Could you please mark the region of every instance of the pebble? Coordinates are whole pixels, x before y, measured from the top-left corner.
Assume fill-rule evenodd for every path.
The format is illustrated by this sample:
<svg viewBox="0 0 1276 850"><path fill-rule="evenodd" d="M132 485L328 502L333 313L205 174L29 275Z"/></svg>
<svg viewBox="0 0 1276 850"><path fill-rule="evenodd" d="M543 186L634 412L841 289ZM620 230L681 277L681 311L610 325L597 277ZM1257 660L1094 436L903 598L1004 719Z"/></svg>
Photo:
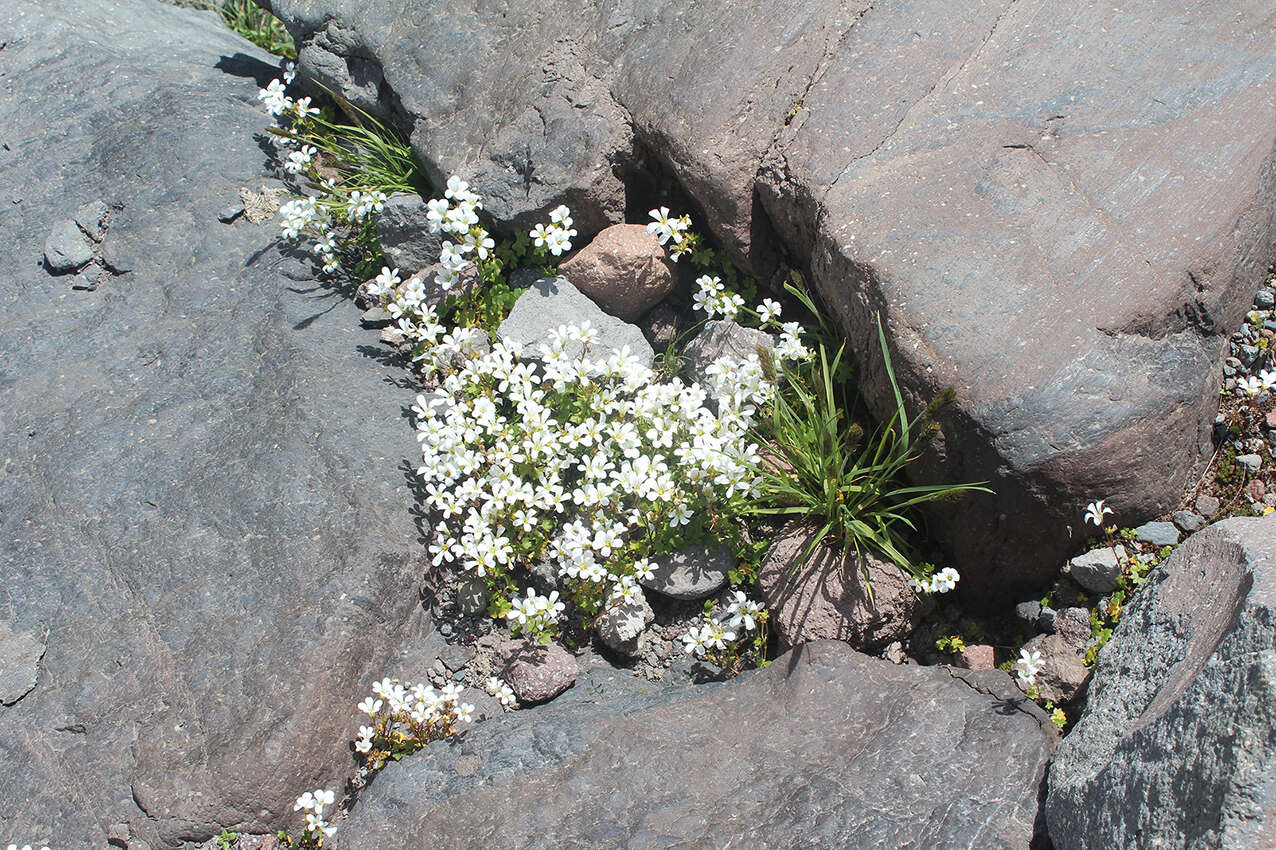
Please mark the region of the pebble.
<svg viewBox="0 0 1276 850"><path fill-rule="evenodd" d="M1039 601L1033 600L1019 603L1015 608L1015 613L1017 618L1030 628L1036 629L1043 609Z"/></svg>
<svg viewBox="0 0 1276 850"><path fill-rule="evenodd" d="M1138 540L1156 546L1172 546L1177 544L1179 540L1179 531L1172 522L1156 521L1147 523L1134 529Z"/></svg>
<svg viewBox="0 0 1276 850"><path fill-rule="evenodd" d="M1211 495L1206 494L1197 497L1194 503L1195 511L1207 520L1217 515L1220 508L1220 503L1218 499Z"/></svg>
<svg viewBox="0 0 1276 850"><path fill-rule="evenodd" d="M1181 510L1174 513L1172 518L1175 525L1185 533L1192 533L1200 529L1205 523L1205 518L1194 511Z"/></svg>
<svg viewBox="0 0 1276 850"><path fill-rule="evenodd" d="M1055 630L1055 625L1057 616L1057 612L1052 608L1048 606L1042 606L1040 612L1037 622L1038 628L1044 632L1051 633Z"/></svg>
<svg viewBox="0 0 1276 850"><path fill-rule="evenodd" d="M1257 293L1254 300L1255 306L1261 309L1270 309L1276 306L1276 295L1271 290L1265 289L1260 289Z"/></svg>
<svg viewBox="0 0 1276 850"><path fill-rule="evenodd" d="M1242 454L1235 457L1236 462L1251 474L1257 473L1261 467L1262 460L1260 456L1256 454Z"/></svg>
<svg viewBox="0 0 1276 850"><path fill-rule="evenodd" d="M1262 479L1253 479L1247 483L1245 490L1246 493L1253 502L1261 501L1267 495L1267 489L1265 483Z"/></svg>
<svg viewBox="0 0 1276 850"><path fill-rule="evenodd" d="M228 224L232 223L244 214L245 210L242 201L238 201L227 205L216 215L220 222Z"/></svg>

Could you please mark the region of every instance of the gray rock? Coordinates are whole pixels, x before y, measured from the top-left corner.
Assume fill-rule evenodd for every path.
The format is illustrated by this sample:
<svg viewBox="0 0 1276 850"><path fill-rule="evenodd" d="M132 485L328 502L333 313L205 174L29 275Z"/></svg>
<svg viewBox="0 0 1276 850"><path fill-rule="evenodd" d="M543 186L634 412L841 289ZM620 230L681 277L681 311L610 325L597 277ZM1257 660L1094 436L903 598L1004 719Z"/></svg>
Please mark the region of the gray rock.
<svg viewBox="0 0 1276 850"><path fill-rule="evenodd" d="M788 527L776 538L762 561L758 581L767 607L771 612L770 626L784 645L791 646L811 641L830 639L844 640L860 651L873 651L910 634L933 605L930 597L920 597L907 586L907 579L898 567L869 553L861 564L844 556L841 550L822 541L808 556L803 556L811 541L812 529L799 524Z"/></svg>
<svg viewBox="0 0 1276 850"><path fill-rule="evenodd" d="M75 222L80 230L94 243L101 242L105 234L109 221L110 208L103 201L97 200L85 204L78 208L74 215Z"/></svg>
<svg viewBox="0 0 1276 850"><path fill-rule="evenodd" d="M1042 610L1041 602L1033 600L1020 603L1015 607L1015 613L1017 618L1030 629L1037 629Z"/></svg>
<svg viewBox="0 0 1276 850"><path fill-rule="evenodd" d="M1220 504L1218 499L1211 495L1206 494L1197 497L1194 503L1194 506L1197 512L1206 519L1211 519L1216 516L1220 508Z"/></svg>
<svg viewBox="0 0 1276 850"><path fill-rule="evenodd" d="M1235 461L1250 474L1255 474L1261 469L1262 459L1258 454L1243 454L1235 456Z"/></svg>
<svg viewBox="0 0 1276 850"><path fill-rule="evenodd" d="M1276 297L1270 289L1259 289L1254 298L1254 305L1260 309L1270 309L1276 306Z"/></svg>
<svg viewBox="0 0 1276 850"><path fill-rule="evenodd" d="M73 220L65 219L55 223L47 235L44 245L44 255L46 267L53 273L66 273L75 271L89 263L93 257L93 250L91 244Z"/></svg>
<svg viewBox="0 0 1276 850"><path fill-rule="evenodd" d="M1172 546L1177 544L1179 540L1179 530L1173 522L1156 521L1146 523L1135 529L1136 536L1139 541L1156 546Z"/></svg>
<svg viewBox="0 0 1276 850"><path fill-rule="evenodd" d="M350 773L355 704L386 671L417 622L417 585L425 568L409 487L398 464L420 451L401 415L413 394L391 382L405 374L362 353L378 336L360 328L354 305L315 286L308 265L275 244L278 228L225 227L215 222L228 197L269 177L258 141L271 125L256 99L258 87L277 73L278 61L227 30L215 15L143 0L88 0L71 4L16 1L0 4L4 85L0 123L15 152L4 156L5 182L42 201L0 215L0 422L0 457L11 461L0 476L0 621L47 644L35 689L0 712L0 839L69 848L107 848L109 826L126 825L130 848L171 848L216 835L221 829L262 834L296 822L292 803L303 790L338 786ZM115 210L103 246L135 271L105 297L73 297L32 260L51 225L85 199L101 199Z"/></svg>
<svg viewBox="0 0 1276 850"><path fill-rule="evenodd" d="M1043 699L1059 704L1066 704L1079 696L1089 679L1090 671L1083 664L1075 648L1060 634L1043 634L1031 639L1023 648L1027 650L1040 652L1042 659L1041 668L1036 677L1036 684Z"/></svg>
<svg viewBox="0 0 1276 850"><path fill-rule="evenodd" d="M706 385L708 381L705 370L717 360L725 357L736 364L761 351L774 354L774 340L770 335L760 330L743 327L735 322L714 320L706 323L699 333L687 344L683 354L684 359L683 370L689 379Z"/></svg>
<svg viewBox="0 0 1276 850"><path fill-rule="evenodd" d="M391 315L384 307L373 307L366 310L360 315L360 319L363 324L372 327L383 327L389 324L393 320Z"/></svg>
<svg viewBox="0 0 1276 850"><path fill-rule="evenodd" d="M560 201L576 210L582 236L623 218L626 181L636 197L671 182L693 200L701 226L761 279L777 264L776 240L806 269L845 337L868 401L881 420L894 408L875 331L881 316L906 396L919 407L948 387L958 390L937 450L914 471L923 480L987 481L994 492L936 512L935 524L969 595L991 604L1013 601L1048 579L1075 544L1076 496L1102 480L1134 524L1170 511L1211 452L1209 421L1218 407L1216 369L1227 336L1249 305L1276 247L1268 162L1276 139L1276 114L1267 107L1276 56L1237 34L1265 31L1270 9L1260 0L1185 6L1174 14L1139 16L1118 5L1085 7L1049 0L1033 15L1019 4L942 0L887 6L829 0L775 0L760 17L755 1L673 4L650 1L604 6L589 16L567 0L519 0L504 6L498 24L484 7L456 3L420 22L405 21L398 6L343 0L268 0L300 43L302 71L400 117L435 182L457 169L472 182L496 220L524 230ZM729 45L712 68L702 61L706 45ZM1119 125L1123 144L1094 143ZM1079 88L1076 56L1090 57Z"/></svg>
<svg viewBox="0 0 1276 850"><path fill-rule="evenodd" d="M1063 638L1076 653L1083 651L1091 637L1091 626L1089 609L1081 607L1069 607L1058 611L1054 621L1054 633Z"/></svg>
<svg viewBox="0 0 1276 850"><path fill-rule="evenodd" d="M1118 546L1116 552L1112 547L1104 546L1084 553L1073 558L1068 562L1067 571L1073 580L1089 591L1100 594L1109 592L1115 588L1117 579L1125 572L1119 559L1125 556L1124 547Z"/></svg>
<svg viewBox="0 0 1276 850"><path fill-rule="evenodd" d="M654 621L655 615L643 594L639 593L636 599L611 606L598 617L594 625L595 632L603 643L615 651L629 655L636 653L639 638L646 628Z"/></svg>
<svg viewBox="0 0 1276 850"><path fill-rule="evenodd" d="M462 670L475 656L475 647L458 644L447 644L439 652L439 659L444 665L448 671L456 672Z"/></svg>
<svg viewBox="0 0 1276 850"><path fill-rule="evenodd" d="M495 651L500 677L510 686L521 704L533 704L551 700L572 686L580 672L575 659L566 649L556 643L542 645L530 640L510 640L499 645Z"/></svg>
<svg viewBox="0 0 1276 850"><path fill-rule="evenodd" d="M91 291L96 290L107 274L104 270L94 263L90 263L78 272L71 281L71 288L76 290Z"/></svg>
<svg viewBox="0 0 1276 850"><path fill-rule="evenodd" d="M1038 627L1042 632L1051 633L1055 631L1058 612L1054 608L1047 606L1043 606L1038 617Z"/></svg>
<svg viewBox="0 0 1276 850"><path fill-rule="evenodd" d="M236 201L225 206L218 212L217 217L220 222L227 224L231 224L243 215L245 211L242 201Z"/></svg>
<svg viewBox="0 0 1276 850"><path fill-rule="evenodd" d="M603 681L585 680L549 705L506 714L476 726L458 741L435 744L384 769L362 794L347 823L332 839L333 850L384 850L391 847L544 847L550 835L555 846L584 848L683 847L1028 848L1033 839L1039 785L1056 738L1040 710L1023 698L1003 672L898 665L856 653L844 644L826 642L801 646L766 669L723 684L658 688L624 673ZM597 801L609 801L603 818Z"/></svg>
<svg viewBox="0 0 1276 850"><path fill-rule="evenodd" d="M442 233L431 233L426 217L428 210L425 200L418 195L401 193L390 196L376 219L377 238L386 260L386 265L411 273L438 262L443 238Z"/></svg>
<svg viewBox="0 0 1276 850"><path fill-rule="evenodd" d="M1205 518L1194 511L1188 510L1175 511L1172 518L1174 523L1183 533L1188 534L1194 533L1204 526L1206 522Z"/></svg>
<svg viewBox="0 0 1276 850"><path fill-rule="evenodd" d="M0 621L0 702L7 706L15 704L35 688L39 675L39 663L46 650L45 644L33 633L15 633L4 623Z"/></svg>
<svg viewBox="0 0 1276 850"><path fill-rule="evenodd" d="M1252 345L1244 344L1237 348L1238 357L1244 367L1248 369L1253 366L1255 361L1261 352L1259 348Z"/></svg>
<svg viewBox="0 0 1276 850"><path fill-rule="evenodd" d="M458 579L456 590L456 604L461 614L469 616L480 614L486 611L488 606L488 588L484 579L471 572L464 572Z"/></svg>
<svg viewBox="0 0 1276 850"><path fill-rule="evenodd" d="M731 549L723 543L712 549L693 547L653 557L653 578L639 581L643 587L674 599L692 601L704 599L712 595L726 585L728 571L737 565L737 561Z"/></svg>
<svg viewBox="0 0 1276 850"><path fill-rule="evenodd" d="M1085 712L1060 749L1051 770L1046 811L1050 835L1059 850L1099 847L1165 847L1234 850L1270 846L1276 800L1276 713L1272 712L1276 661L1276 517L1228 519L1195 534L1149 575L1147 583L1127 606L1111 640L1099 654Z"/></svg>
<svg viewBox="0 0 1276 850"><path fill-rule="evenodd" d="M508 316L498 327L498 339L520 343L525 347L524 355L535 358L541 344L548 344L550 332L562 325L580 325L585 321L599 331L599 340L591 346L590 357L601 357L609 352L627 347L631 355L648 367L654 361L654 353L639 328L606 313L563 277L538 279L521 295ZM570 341L565 348L570 357L578 357L583 350L582 344Z"/></svg>

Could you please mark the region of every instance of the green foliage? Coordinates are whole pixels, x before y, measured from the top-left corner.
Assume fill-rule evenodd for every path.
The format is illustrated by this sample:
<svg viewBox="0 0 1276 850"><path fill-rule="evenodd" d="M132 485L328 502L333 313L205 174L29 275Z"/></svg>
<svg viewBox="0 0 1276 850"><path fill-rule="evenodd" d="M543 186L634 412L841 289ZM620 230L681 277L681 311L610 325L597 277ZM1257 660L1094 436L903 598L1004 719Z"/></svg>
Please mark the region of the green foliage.
<svg viewBox="0 0 1276 850"><path fill-rule="evenodd" d="M937 637L935 644L937 650L951 654L959 654L967 649L967 645L961 636L955 635Z"/></svg>
<svg viewBox="0 0 1276 850"><path fill-rule="evenodd" d="M874 552L921 579L925 569L910 552L901 533L918 530L911 512L919 505L974 490L989 492L979 484L937 485L908 485L902 482L905 468L916 459L924 442L936 429L935 416L952 395L946 393L910 420L895 378L880 319L877 331L887 374L896 404L892 416L866 439L863 429L845 414L854 402L846 383L839 379L844 373L844 344L831 356L826 342L818 341L816 358L785 373L765 426L756 436L760 444L770 443L774 458L758 466L763 480L761 503L752 509L757 514L808 519L817 531L808 547L808 553L823 539L835 540L848 553ZM801 299L806 295L790 285L789 290Z"/></svg>
<svg viewBox="0 0 1276 850"><path fill-rule="evenodd" d="M322 155L322 161L337 173L336 185L364 191L382 191L388 195L398 192L429 194L431 187L423 167L406 138L371 115L331 92L327 93L340 106L342 115L331 105L322 106L318 115L309 116L289 129L275 128L276 133L316 147Z"/></svg>
<svg viewBox="0 0 1276 850"><path fill-rule="evenodd" d="M239 834L232 832L224 827L216 838L216 843L219 850L232 850L238 840Z"/></svg>
<svg viewBox="0 0 1276 850"><path fill-rule="evenodd" d="M296 59L297 53L291 37L281 21L249 0L227 0L218 11L227 27L268 52L291 59Z"/></svg>

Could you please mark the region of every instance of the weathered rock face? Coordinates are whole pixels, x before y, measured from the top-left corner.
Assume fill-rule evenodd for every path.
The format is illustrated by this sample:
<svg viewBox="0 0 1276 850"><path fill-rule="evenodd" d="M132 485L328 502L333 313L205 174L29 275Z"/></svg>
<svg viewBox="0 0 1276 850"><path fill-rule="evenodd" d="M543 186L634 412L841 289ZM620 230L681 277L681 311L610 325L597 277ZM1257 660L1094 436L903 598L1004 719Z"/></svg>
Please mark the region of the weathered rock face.
<svg viewBox="0 0 1276 850"><path fill-rule="evenodd" d="M631 676L578 686L544 707L489 720L454 742L438 744L385 769L366 790L332 846L341 850L394 850L411 847L619 847L830 847L1027 848L1032 838L1039 784L1056 739L1040 711L1021 698L1005 673L898 666L858 654L843 644L806 644L760 672L720 686L649 690Z"/></svg>
<svg viewBox="0 0 1276 850"><path fill-rule="evenodd" d="M1119 494L1122 521L1132 523L1170 508L1207 448L1224 333L1237 322L1273 253L1276 48L1251 34L1266 30L1266 2L1078 4L1061 0L888 2L805 0L671 4L655 0L574 4L561 0L453 5L409 21L394 4L341 0L267 0L301 43L301 65L355 97L378 97L412 129L414 146L438 178L456 170L489 198L488 211L521 227L561 201L575 209L582 235L647 209L650 183L632 168L651 164L695 202L697 219L757 273L770 270L772 224L844 329L879 413L891 409L874 322L884 319L900 379L914 408L948 387L958 395L921 477L989 482L997 496L972 496L939 518L965 589L988 601L1014 599L1026 585L1042 582L1074 545L1077 506L1100 494Z"/></svg>
<svg viewBox="0 0 1276 850"><path fill-rule="evenodd" d="M310 281L309 269L276 250L277 224L219 223L217 213L267 176L260 143L270 122L255 101L256 89L276 73L277 62L226 30L216 16L143 0L35 4L17 0L0 6L0 120L7 148L0 152L6 187L0 208L0 465L0 625L3 662L0 726L0 838L68 848L106 848L108 830L134 847L169 848L220 830L267 832L294 817L292 802L301 790L333 786L348 773L355 704L408 631L421 572L411 493L397 462L416 453L401 414L413 394L386 381L401 374L359 350L377 344L376 330L360 330L355 305ZM42 268L43 242L52 225L99 198L114 209L103 245L117 270L92 293Z"/></svg>
<svg viewBox="0 0 1276 850"><path fill-rule="evenodd" d="M1195 535L1149 575L1147 582L1126 608L1111 640L1098 655L1085 714L1064 742L1051 769L1046 809L1050 834L1058 850L1104 846L1126 846L1237 850L1271 846L1276 832L1276 630L1276 518L1226 520Z"/></svg>
<svg viewBox="0 0 1276 850"><path fill-rule="evenodd" d="M863 651L876 650L911 633L933 603L927 598L920 598L910 587L898 567L869 554L862 565L844 557L841 550L822 541L806 556L814 529L797 523L787 528L774 542L762 562L758 578L763 596L772 614L772 626L783 644L790 646L817 640L842 640Z"/></svg>

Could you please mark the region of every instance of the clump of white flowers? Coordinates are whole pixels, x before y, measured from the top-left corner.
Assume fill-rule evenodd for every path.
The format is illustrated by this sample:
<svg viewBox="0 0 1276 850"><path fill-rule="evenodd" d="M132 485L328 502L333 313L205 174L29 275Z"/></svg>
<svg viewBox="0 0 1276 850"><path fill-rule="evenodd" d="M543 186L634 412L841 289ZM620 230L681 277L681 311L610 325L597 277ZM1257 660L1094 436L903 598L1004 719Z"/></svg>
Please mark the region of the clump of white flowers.
<svg viewBox="0 0 1276 850"><path fill-rule="evenodd" d="M304 811L304 825L300 838L304 846L321 847L324 839L336 832L336 827L329 824L326 820L324 814L326 808L334 804L335 796L332 790L318 789L302 794L295 802L294 811Z"/></svg>
<svg viewBox="0 0 1276 850"><path fill-rule="evenodd" d="M1238 387L1247 394L1255 396L1265 390L1269 390L1276 386L1276 371L1262 370L1258 376L1249 376L1239 379Z"/></svg>
<svg viewBox="0 0 1276 850"><path fill-rule="evenodd" d="M520 593L517 582L542 559L554 567L572 602L590 617L610 598L632 592L626 579L651 566L644 559L710 508L721 511L756 493L758 448L748 435L759 410L775 390L754 355L740 363L719 363L706 386L661 379L626 350L592 354L598 332L586 323L559 327L531 358L510 342L497 342L488 353L475 356L460 328L445 336L432 315L412 328L428 344L421 358L426 376L441 383L437 393L419 396L414 407L423 461L419 469L429 507L437 516L429 549L435 565L453 564L488 581L499 613L533 629L550 627L562 602ZM456 355L469 356L460 370L448 373L444 366Z"/></svg>
<svg viewBox="0 0 1276 850"><path fill-rule="evenodd" d="M513 689L504 681L500 677L493 676L486 679L485 686L486 691L497 699L506 710L511 710L516 707L517 701Z"/></svg>
<svg viewBox="0 0 1276 850"><path fill-rule="evenodd" d="M550 224L537 224L529 233L534 245L538 248L546 248L553 256L558 257L572 249L571 239L577 235L577 231L573 227L573 221L568 207L561 205L550 212Z"/></svg>
<svg viewBox="0 0 1276 850"><path fill-rule="evenodd" d="M439 260L443 268L437 279L437 283L443 291L451 290L459 279L461 273L473 261L486 259L495 244L489 233L479 224L479 212L482 208L481 198L471 190L467 182L454 175L448 179L443 198L431 199L428 203L427 221L432 233L444 233L455 238L443 241Z"/></svg>
<svg viewBox="0 0 1276 850"><path fill-rule="evenodd" d="M647 231L655 236L661 245L667 247L671 259L675 262L692 248L692 240L688 238L691 218L685 214L679 217L670 217L670 210L666 207L662 207L650 211L649 215L653 220L647 224Z"/></svg>
<svg viewBox="0 0 1276 850"><path fill-rule="evenodd" d="M465 724L472 722L474 705L460 701L463 688L450 682L437 691L429 685L406 683L387 678L373 684L372 693L357 706L369 718L371 725L361 726L354 745L357 752L363 755L370 769L379 769L387 759L411 753L430 743L453 735Z"/></svg>
<svg viewBox="0 0 1276 850"><path fill-rule="evenodd" d="M763 329L780 329L780 335L775 347L776 358L780 361L804 361L812 358L813 353L800 339L806 330L797 322L780 323L781 305L771 299L765 299L754 309L747 308L741 295L727 291L719 276L704 275L696 279L697 290L693 297L693 309L704 312L708 320L719 316L728 321L735 321L741 312L749 313L756 317Z"/></svg>
<svg viewBox="0 0 1276 850"><path fill-rule="evenodd" d="M749 599L743 591L736 590L731 593L725 613L707 613L682 636L684 653L705 658L732 672L739 672L742 654L751 646L760 651L765 640L765 635L762 629L768 618L768 613L760 603Z"/></svg>
<svg viewBox="0 0 1276 850"><path fill-rule="evenodd" d="M1025 689L1036 685L1036 677L1042 667L1043 658L1038 650L1021 649L1019 659L1015 662L1014 669L1020 683Z"/></svg>
<svg viewBox="0 0 1276 850"><path fill-rule="evenodd" d="M555 589L546 596L538 595L532 587L527 587L525 598L514 595L509 598L510 607L505 616L510 621L514 635L525 633L535 637L539 642L549 643L556 634L559 617L566 608L565 603L559 601L559 592Z"/></svg>
<svg viewBox="0 0 1276 850"><path fill-rule="evenodd" d="M918 594L937 594L953 591L960 579L960 575L954 568L946 567L927 577L912 576L907 582L909 587Z"/></svg>

